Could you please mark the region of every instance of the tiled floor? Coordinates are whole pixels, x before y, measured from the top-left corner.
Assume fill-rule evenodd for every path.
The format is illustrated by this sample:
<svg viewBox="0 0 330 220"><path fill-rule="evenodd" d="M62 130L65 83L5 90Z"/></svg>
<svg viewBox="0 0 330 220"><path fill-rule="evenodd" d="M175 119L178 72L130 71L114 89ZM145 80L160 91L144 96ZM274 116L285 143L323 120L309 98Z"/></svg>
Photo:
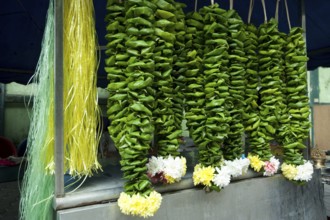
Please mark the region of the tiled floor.
<svg viewBox="0 0 330 220"><path fill-rule="evenodd" d="M10 182L0 183L0 219L3 220L17 220L18 218L19 198L20 198L19 193L18 183L19 182L15 181L14 182Z"/></svg>

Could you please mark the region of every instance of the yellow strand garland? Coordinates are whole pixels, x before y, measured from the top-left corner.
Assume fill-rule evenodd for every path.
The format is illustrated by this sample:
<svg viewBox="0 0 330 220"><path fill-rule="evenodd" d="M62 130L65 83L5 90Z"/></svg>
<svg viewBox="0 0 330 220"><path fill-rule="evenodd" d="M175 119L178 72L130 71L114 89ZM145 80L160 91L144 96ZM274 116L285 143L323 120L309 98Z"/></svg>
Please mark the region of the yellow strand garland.
<svg viewBox="0 0 330 220"><path fill-rule="evenodd" d="M98 59L93 2L92 0L77 0L73 1L64 1L64 89L64 136L65 156L64 161L65 169L73 176L90 176L92 172L101 168L97 160L97 149L100 137L98 130L99 116L99 112L97 100L97 88L96 84L97 78ZM49 151L47 157L48 163L47 170L52 173L54 168L53 153Z"/></svg>

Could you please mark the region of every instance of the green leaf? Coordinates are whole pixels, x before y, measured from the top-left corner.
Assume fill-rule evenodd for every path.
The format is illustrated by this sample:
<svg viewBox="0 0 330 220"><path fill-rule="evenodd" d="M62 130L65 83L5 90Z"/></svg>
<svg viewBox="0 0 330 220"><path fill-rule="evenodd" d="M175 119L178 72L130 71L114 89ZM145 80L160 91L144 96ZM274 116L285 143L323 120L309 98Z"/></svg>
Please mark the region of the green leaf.
<svg viewBox="0 0 330 220"><path fill-rule="evenodd" d="M157 16L164 19L169 19L174 17L176 16L172 13L164 10L158 9L155 14L157 15L155 16Z"/></svg>

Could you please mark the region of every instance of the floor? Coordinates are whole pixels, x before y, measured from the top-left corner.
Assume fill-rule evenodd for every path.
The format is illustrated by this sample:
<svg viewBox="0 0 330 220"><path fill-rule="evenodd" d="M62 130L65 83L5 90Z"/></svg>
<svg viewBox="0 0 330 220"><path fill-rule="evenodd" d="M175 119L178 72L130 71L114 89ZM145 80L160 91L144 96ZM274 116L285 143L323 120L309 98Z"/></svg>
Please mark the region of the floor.
<svg viewBox="0 0 330 220"><path fill-rule="evenodd" d="M18 182L16 181L12 181L14 182L8 182L0 183L0 219L3 220L16 220L18 219L19 199L20 198L19 193Z"/></svg>

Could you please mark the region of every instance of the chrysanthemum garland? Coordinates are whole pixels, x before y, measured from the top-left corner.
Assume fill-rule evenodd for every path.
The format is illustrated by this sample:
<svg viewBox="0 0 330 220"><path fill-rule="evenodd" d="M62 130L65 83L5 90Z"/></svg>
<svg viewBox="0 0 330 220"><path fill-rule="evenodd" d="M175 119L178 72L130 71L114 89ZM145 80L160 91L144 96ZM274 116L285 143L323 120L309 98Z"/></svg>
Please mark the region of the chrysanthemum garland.
<svg viewBox="0 0 330 220"><path fill-rule="evenodd" d="M297 165L291 164L283 163L281 167L282 172L283 176L289 180L297 181L301 182L304 181L306 182L311 180L312 179L313 171L313 166L311 162L309 161L304 161L304 164L296 166Z"/></svg>
<svg viewBox="0 0 330 220"><path fill-rule="evenodd" d="M160 194L155 191L152 191L149 196L142 196L139 194L128 195L127 193L123 192L121 193L119 198L118 200L118 204L122 213L127 215L140 216L145 218L148 217L152 217L154 214L159 208L161 204L162 199L161 194Z"/></svg>
<svg viewBox="0 0 330 220"><path fill-rule="evenodd" d="M177 182L179 182L181 179L186 173L187 166L186 165L186 158L182 157L172 157L171 155L167 157L151 157L147 165L148 171L147 169L147 174L153 183L157 183L159 182L163 183L170 184Z"/></svg>
<svg viewBox="0 0 330 220"><path fill-rule="evenodd" d="M245 158L239 158L241 159L236 159L232 161L224 161L221 167L222 168L217 167L213 168L212 166L204 166L200 164L197 164L194 169L193 178L194 185L203 185L207 187L212 187L213 184L219 188L220 189L225 187L230 183L231 179L231 177L236 177L242 175L246 173L250 163L249 159ZM217 188L213 188L211 189L215 189Z"/></svg>
<svg viewBox="0 0 330 220"><path fill-rule="evenodd" d="M276 159L273 155L269 160L265 161L261 160L259 156L257 155L250 154L249 153L248 158L250 161L250 165L253 170L257 172L263 172L263 175L266 176L271 176L277 173L280 163L278 159Z"/></svg>

